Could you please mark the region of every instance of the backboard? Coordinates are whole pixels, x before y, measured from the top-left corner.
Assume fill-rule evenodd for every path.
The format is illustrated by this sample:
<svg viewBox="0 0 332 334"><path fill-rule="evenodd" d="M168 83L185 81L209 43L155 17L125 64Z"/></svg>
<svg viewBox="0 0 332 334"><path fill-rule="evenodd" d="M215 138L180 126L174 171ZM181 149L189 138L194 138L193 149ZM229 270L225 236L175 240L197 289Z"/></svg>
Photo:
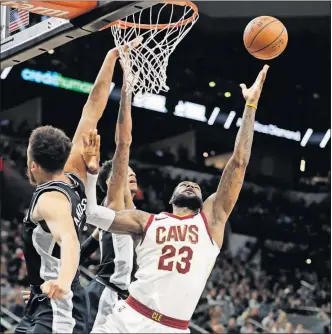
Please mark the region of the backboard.
<svg viewBox="0 0 332 334"><path fill-rule="evenodd" d="M97 32L115 21L159 3L159 1L121 1L108 0L104 1L1 1L1 51L0 53L1 69L14 66L48 51L81 37ZM26 18L26 12L43 17L42 21L35 24L31 24L27 28L21 24L20 29L11 34L9 33L10 15L10 8L15 8L22 16L22 23Z"/></svg>

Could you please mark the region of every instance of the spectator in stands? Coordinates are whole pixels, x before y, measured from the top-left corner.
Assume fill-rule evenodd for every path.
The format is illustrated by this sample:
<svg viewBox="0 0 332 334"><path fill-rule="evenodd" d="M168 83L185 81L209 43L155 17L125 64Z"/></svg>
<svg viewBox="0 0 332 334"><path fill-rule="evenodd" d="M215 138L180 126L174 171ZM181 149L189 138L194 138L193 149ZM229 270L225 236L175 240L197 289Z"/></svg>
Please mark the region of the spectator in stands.
<svg viewBox="0 0 332 334"><path fill-rule="evenodd" d="M15 286L13 293L11 302L10 311L17 316L21 318L24 314L24 310L25 306L23 300L21 296L21 290L20 286Z"/></svg>
<svg viewBox="0 0 332 334"><path fill-rule="evenodd" d="M265 328L269 328L273 325L274 321L274 316L273 312L269 312L267 316L263 319L262 324Z"/></svg>
<svg viewBox="0 0 332 334"><path fill-rule="evenodd" d="M307 330L306 332L302 324L298 324L294 333L297 334L302 334L307 332Z"/></svg>
<svg viewBox="0 0 332 334"><path fill-rule="evenodd" d="M224 328L221 323L219 319L213 315L213 311L211 315L210 313L211 318L208 323L206 327L206 330L210 333L224 333Z"/></svg>
<svg viewBox="0 0 332 334"><path fill-rule="evenodd" d="M280 329L278 323L276 322L272 325L271 329L271 333L281 333L282 331L282 329Z"/></svg>
<svg viewBox="0 0 332 334"><path fill-rule="evenodd" d="M286 313L282 311L279 314L277 321L278 325L280 329L281 330L285 330L287 322L287 320Z"/></svg>
<svg viewBox="0 0 332 334"><path fill-rule="evenodd" d="M261 321L260 320L259 313L259 308L257 307L253 307L250 309L249 318L257 322Z"/></svg>
<svg viewBox="0 0 332 334"><path fill-rule="evenodd" d="M207 300L209 304L213 304L215 302L216 298L216 288L215 290L214 288L210 290L207 296Z"/></svg>
<svg viewBox="0 0 332 334"><path fill-rule="evenodd" d="M293 334L293 327L291 323L289 322L287 322L285 326L285 333L288 334Z"/></svg>
<svg viewBox="0 0 332 334"><path fill-rule="evenodd" d="M228 322L227 331L228 334L238 334L240 333L237 327L235 318L230 318Z"/></svg>
<svg viewBox="0 0 332 334"><path fill-rule="evenodd" d="M251 323L247 322L245 327L242 327L240 332L241 334L245 334L254 333L255 331L253 325Z"/></svg>
<svg viewBox="0 0 332 334"><path fill-rule="evenodd" d="M211 333L216 334L221 334L226 333L225 328L221 323L216 323L218 324L214 324L211 329Z"/></svg>

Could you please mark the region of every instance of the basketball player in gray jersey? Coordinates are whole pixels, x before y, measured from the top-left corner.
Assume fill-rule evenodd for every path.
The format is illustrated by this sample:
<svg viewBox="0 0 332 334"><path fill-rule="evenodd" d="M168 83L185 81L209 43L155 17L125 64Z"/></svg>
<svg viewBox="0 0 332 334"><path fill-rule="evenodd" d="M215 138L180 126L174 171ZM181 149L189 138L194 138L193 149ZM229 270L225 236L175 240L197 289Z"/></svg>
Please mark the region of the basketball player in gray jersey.
<svg viewBox="0 0 332 334"><path fill-rule="evenodd" d="M29 282L31 286L31 293L26 307L25 314L16 329L16 333L86 333L89 305L87 295L80 285L78 268L80 252L79 237L86 220L85 210L86 202L84 186L86 179L86 169L82 154L83 147L82 138L83 133L88 133L90 128L95 128L104 111L108 98L115 64L118 57L118 50L112 49L107 55L83 110L82 115L72 142L61 130L49 126L36 128L30 137L27 155L28 176L31 183L37 186L30 205L23 227L24 256L26 260Z"/></svg>
<svg viewBox="0 0 332 334"><path fill-rule="evenodd" d="M91 331L93 326L98 326L106 321L106 316L111 313L114 306L118 300L127 298L128 294L127 290L132 280L135 265L134 260L134 241L132 237L128 235L120 235L113 233L100 230L93 233L90 237L82 246L81 260L95 251L98 247L98 238L101 252L101 260L99 269L97 275L89 284L87 288L90 300L90 308L89 331ZM124 77L119 111L115 136L116 150L112 161L107 161L103 164L98 182L101 189L106 195L103 205L116 211L134 208L133 199L137 191L137 185L136 176L132 169L128 166L130 147L132 139L131 99L131 95L126 92L128 79Z"/></svg>

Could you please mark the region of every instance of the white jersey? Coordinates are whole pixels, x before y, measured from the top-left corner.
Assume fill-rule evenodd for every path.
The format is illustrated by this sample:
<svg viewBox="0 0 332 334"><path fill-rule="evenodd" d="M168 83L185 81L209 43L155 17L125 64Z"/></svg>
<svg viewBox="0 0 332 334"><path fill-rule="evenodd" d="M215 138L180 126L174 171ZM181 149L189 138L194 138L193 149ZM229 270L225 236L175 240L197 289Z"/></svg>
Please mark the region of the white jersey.
<svg viewBox="0 0 332 334"><path fill-rule="evenodd" d="M135 276L137 280L132 283L129 288L130 295L149 308L169 317L186 321L190 320L195 309L220 250L210 236L205 215L202 212L196 215L181 217L166 213L151 216L145 230L145 234L141 241L136 248L138 269Z"/></svg>

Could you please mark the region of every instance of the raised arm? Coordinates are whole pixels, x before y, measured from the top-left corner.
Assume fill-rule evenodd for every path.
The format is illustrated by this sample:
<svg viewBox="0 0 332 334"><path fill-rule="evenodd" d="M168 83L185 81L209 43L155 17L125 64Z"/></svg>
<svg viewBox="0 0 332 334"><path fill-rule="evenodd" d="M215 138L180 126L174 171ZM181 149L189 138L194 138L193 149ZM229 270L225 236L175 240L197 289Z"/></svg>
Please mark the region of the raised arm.
<svg viewBox="0 0 332 334"><path fill-rule="evenodd" d="M226 166L224 170L216 192L207 199L203 206L203 211L207 217L208 222L211 235L220 248L222 246L224 233L225 224L234 207L237 200L243 184L246 169L250 158L253 139L255 115L258 103L269 66L265 65L252 87L248 88L243 84L241 84L242 92L246 102L241 125L237 135L233 154Z"/></svg>
<svg viewBox="0 0 332 334"><path fill-rule="evenodd" d="M71 212L70 204L67 198L64 194L57 192L46 192L40 196L35 210L36 214L37 220L45 220L46 223L55 240L61 246L59 277L55 280L51 280L44 283L41 287L43 293L47 294L50 299L62 298L71 291L71 284L77 272L79 263L80 247ZM50 208L56 208L56 210L50 210Z"/></svg>
<svg viewBox="0 0 332 334"><path fill-rule="evenodd" d="M83 109L82 115L75 133L73 140L73 147L65 168L65 171L69 172L73 172L79 175L85 183L86 178L86 170L84 162L82 158L82 134L87 132L91 129L95 129L99 120L102 116L108 100L115 64L119 54L118 50L115 48L108 52L91 91L87 101ZM137 47L142 42L143 38L141 37L137 37L128 44L122 46L124 52L130 52L131 49Z"/></svg>
<svg viewBox="0 0 332 334"><path fill-rule="evenodd" d="M87 204L86 212L87 216L87 223L95 226L103 230L121 234L130 234L134 236L139 236L143 235L145 227L149 220L151 215L145 212L137 210L125 210L117 213L114 211L106 207L97 205L96 188L99 169L99 159L100 136L97 135L97 131L95 129L94 131L90 131L89 136L85 135L83 137L84 148L83 153L83 159L85 162L88 173L87 174L86 188Z"/></svg>
<svg viewBox="0 0 332 334"><path fill-rule="evenodd" d="M132 140L132 128L131 105L131 93L126 93L127 85L127 80L123 75L123 84L121 92L121 98L120 105L116 127L115 138L116 148L112 163L112 167L110 177L108 181L107 194L105 206L114 210L117 211L125 209L125 203L124 199L128 181L128 168L130 151L130 147Z"/></svg>
<svg viewBox="0 0 332 334"><path fill-rule="evenodd" d="M118 57L118 49L112 49L107 54L85 105L83 109L81 118L77 127L73 140L73 146L68 160L65 167L65 172L73 172L79 175L85 183L86 177L86 171L84 162L82 158L82 133L88 133L90 129L95 129L99 120L102 116L108 100L115 64Z"/></svg>

